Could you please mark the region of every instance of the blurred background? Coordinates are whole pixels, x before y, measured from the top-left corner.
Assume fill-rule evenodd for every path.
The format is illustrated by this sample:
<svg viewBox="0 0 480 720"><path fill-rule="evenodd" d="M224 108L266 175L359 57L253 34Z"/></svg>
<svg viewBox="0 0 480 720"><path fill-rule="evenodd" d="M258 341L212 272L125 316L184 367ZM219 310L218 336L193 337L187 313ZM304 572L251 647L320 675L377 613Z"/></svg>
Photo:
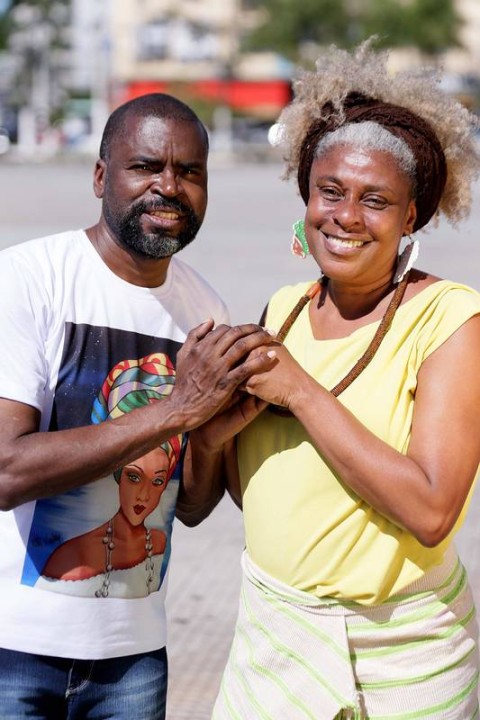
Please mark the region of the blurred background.
<svg viewBox="0 0 480 720"><path fill-rule="evenodd" d="M210 201L207 216L197 239L181 255L206 277L227 302L233 322L257 321L270 295L282 284L315 278L316 269L311 259L303 262L289 254L291 224L305 212L294 183L280 183L282 168L278 151L268 145L267 132L291 97L291 84L298 66L312 67L320 47L334 43L347 48L376 33L381 46L390 47L391 71L427 65L438 66L443 89L478 114L480 110L480 0L144 0L0 0L0 247L71 228L87 227L96 221L101 208L92 191L92 171L105 121L116 105L150 91L168 91L192 105L211 132ZM236 612L240 577L239 559L244 542L241 514L227 497L204 523L191 530L175 522L168 597L170 679L167 720L209 720L230 644ZM423 234L419 267L480 289L480 183L475 184L472 216L458 230L443 223ZM470 575L476 601L480 608L480 560L479 485L457 544Z"/></svg>
<svg viewBox="0 0 480 720"><path fill-rule="evenodd" d="M392 70L428 63L441 67L443 87L477 112L480 106L480 0L281 0L87 0L0 0L0 154L12 153L16 158L41 159L60 153L95 153L106 117L115 106L137 95L153 91L168 91L190 102L210 129L216 152L267 153L266 133L289 98L296 65L313 64L319 47L333 42L348 48L375 33L381 38L379 44L391 48Z"/></svg>

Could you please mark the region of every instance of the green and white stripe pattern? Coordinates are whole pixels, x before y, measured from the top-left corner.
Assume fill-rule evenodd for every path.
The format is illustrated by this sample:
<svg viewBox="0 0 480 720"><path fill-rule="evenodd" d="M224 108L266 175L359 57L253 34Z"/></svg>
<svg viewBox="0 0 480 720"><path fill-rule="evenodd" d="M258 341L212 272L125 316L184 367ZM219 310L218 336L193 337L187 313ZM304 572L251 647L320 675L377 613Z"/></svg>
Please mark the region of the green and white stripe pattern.
<svg viewBox="0 0 480 720"><path fill-rule="evenodd" d="M242 561L244 574L236 632L213 714L212 720L470 720L479 719L477 688L478 680L477 630L474 606L464 568L451 548L444 562L408 589L408 593L374 607L328 601L283 585L254 566L245 552Z"/></svg>

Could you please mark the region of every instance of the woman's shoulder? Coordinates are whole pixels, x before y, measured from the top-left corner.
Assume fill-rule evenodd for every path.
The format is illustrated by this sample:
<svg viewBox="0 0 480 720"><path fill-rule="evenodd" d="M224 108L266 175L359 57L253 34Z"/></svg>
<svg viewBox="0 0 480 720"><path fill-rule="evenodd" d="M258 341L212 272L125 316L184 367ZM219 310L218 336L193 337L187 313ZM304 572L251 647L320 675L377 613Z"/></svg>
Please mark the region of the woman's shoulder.
<svg viewBox="0 0 480 720"><path fill-rule="evenodd" d="M408 296L397 314L399 326L411 330L416 327L416 342L420 357L424 359L448 339L465 323L474 317L480 315L480 293L473 288L455 281L438 279L430 276L420 277L413 275L412 282L414 292L409 298Z"/></svg>
<svg viewBox="0 0 480 720"><path fill-rule="evenodd" d="M418 303L427 305L436 304L454 305L457 307L464 305L467 307L480 308L480 292L473 288L460 282L440 278L418 270L412 271L411 278L404 297L404 303L416 298Z"/></svg>
<svg viewBox="0 0 480 720"><path fill-rule="evenodd" d="M103 571L105 554L104 546L102 542L105 532L100 527L81 536L75 537L65 542L56 549L49 558L43 569L42 574L50 578L69 580L75 580L93 576Z"/></svg>

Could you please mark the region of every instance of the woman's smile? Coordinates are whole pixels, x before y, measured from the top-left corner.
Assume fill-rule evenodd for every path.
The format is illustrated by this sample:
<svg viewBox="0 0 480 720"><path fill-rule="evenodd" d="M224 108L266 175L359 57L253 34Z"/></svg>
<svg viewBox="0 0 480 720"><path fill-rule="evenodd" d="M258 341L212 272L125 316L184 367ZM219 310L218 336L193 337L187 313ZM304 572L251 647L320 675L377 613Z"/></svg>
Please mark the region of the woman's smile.
<svg viewBox="0 0 480 720"><path fill-rule="evenodd" d="M322 233L326 249L333 254L351 254L349 253L363 247L367 244L367 241L358 240L346 238L342 238Z"/></svg>
<svg viewBox="0 0 480 720"><path fill-rule="evenodd" d="M399 168L395 159L386 152L374 150L367 151L350 144L339 144L328 149L315 159L312 166L310 192L305 221L305 231L311 254L327 277L334 281L375 281L393 273L402 236L411 232L416 215L414 203L411 198L411 181Z"/></svg>

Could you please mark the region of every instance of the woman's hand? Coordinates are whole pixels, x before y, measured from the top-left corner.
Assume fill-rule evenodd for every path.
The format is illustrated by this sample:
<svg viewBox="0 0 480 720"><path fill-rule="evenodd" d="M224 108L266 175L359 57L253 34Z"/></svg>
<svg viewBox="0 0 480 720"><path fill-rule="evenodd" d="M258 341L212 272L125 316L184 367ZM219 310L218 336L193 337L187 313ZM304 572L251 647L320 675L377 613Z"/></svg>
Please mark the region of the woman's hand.
<svg viewBox="0 0 480 720"><path fill-rule="evenodd" d="M246 392L257 397L267 403L284 407L291 410L303 382L309 377L284 346L280 344L276 344L269 347L275 350L276 356L274 361L268 370L253 375L246 381L242 387ZM259 348L250 353L251 358L258 352L265 352L266 348Z"/></svg>
<svg viewBox="0 0 480 720"><path fill-rule="evenodd" d="M245 392L238 391L227 405L212 418L201 426L190 432L191 442L198 447L202 447L205 453L215 453L221 451L225 444L229 441L255 419L268 403L254 396L249 395Z"/></svg>

